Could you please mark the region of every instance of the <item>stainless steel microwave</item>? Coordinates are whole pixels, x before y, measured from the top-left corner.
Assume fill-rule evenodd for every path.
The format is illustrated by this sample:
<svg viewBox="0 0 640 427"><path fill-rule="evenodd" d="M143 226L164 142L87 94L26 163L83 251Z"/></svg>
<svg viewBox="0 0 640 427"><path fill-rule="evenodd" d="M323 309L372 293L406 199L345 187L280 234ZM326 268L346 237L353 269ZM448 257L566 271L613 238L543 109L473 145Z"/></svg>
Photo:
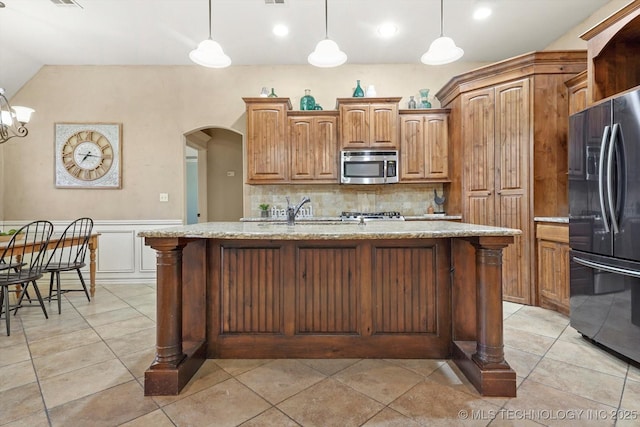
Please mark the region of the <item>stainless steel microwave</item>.
<svg viewBox="0 0 640 427"><path fill-rule="evenodd" d="M398 183L398 150L365 150L351 151L343 150L341 153L341 183L346 184L377 184Z"/></svg>

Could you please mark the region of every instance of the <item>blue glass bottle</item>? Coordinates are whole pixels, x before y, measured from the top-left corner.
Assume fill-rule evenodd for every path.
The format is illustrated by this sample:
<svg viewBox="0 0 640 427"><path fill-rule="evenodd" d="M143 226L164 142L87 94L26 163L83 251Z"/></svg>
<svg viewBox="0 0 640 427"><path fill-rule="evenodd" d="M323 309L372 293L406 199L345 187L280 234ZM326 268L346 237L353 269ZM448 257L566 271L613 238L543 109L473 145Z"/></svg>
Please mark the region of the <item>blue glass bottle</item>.
<svg viewBox="0 0 640 427"><path fill-rule="evenodd" d="M310 95L310 89L305 89L305 95L301 98L300 103L300 110L314 110L316 105L314 97Z"/></svg>
<svg viewBox="0 0 640 427"><path fill-rule="evenodd" d="M360 85L360 80L357 80L357 85L354 91L353 96L354 97L364 97L364 91Z"/></svg>

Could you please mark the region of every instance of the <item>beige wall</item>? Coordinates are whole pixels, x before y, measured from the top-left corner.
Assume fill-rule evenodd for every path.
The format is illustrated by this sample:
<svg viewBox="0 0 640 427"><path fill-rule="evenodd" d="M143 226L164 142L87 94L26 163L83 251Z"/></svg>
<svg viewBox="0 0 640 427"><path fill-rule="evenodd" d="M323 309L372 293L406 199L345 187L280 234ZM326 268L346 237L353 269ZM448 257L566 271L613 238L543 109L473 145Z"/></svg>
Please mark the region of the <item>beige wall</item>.
<svg viewBox="0 0 640 427"><path fill-rule="evenodd" d="M207 158L207 181L208 221L234 221L243 216L243 154L242 137L231 131L223 129L215 129L208 145ZM227 172L233 172L235 176L228 176Z"/></svg>

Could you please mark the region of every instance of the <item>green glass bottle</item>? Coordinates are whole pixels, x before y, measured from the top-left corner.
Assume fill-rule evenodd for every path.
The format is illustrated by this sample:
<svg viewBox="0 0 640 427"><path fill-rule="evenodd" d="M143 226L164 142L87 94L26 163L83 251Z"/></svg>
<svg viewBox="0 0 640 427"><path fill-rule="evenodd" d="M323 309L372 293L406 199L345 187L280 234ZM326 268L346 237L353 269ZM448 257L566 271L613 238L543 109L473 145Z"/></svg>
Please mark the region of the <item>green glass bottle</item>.
<svg viewBox="0 0 640 427"><path fill-rule="evenodd" d="M301 98L300 103L300 110L314 110L316 105L314 97L310 95L310 89L305 89L305 95Z"/></svg>
<svg viewBox="0 0 640 427"><path fill-rule="evenodd" d="M274 91L274 88L271 88L271 93L267 96L273 98L277 97L277 96Z"/></svg>
<svg viewBox="0 0 640 427"><path fill-rule="evenodd" d="M361 86L360 84L360 80L357 80L357 85L353 93L353 97L364 97L364 91Z"/></svg>

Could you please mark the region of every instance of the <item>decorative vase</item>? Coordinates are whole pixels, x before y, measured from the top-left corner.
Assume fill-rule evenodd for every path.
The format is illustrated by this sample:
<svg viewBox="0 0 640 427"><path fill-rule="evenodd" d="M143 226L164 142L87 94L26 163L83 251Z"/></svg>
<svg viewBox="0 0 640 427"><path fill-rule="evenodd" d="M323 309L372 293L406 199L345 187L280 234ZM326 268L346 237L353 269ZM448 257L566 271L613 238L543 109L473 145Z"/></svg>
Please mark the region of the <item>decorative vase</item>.
<svg viewBox="0 0 640 427"><path fill-rule="evenodd" d="M277 96L274 91L274 88L271 88L271 92L268 96L268 97L273 98L277 97Z"/></svg>
<svg viewBox="0 0 640 427"><path fill-rule="evenodd" d="M416 100L415 102L414 96L410 96L410 99L408 103L408 108L411 109L416 109L417 107Z"/></svg>
<svg viewBox="0 0 640 427"><path fill-rule="evenodd" d="M323 110L323 108L320 104L316 104L314 108L314 110Z"/></svg>
<svg viewBox="0 0 640 427"><path fill-rule="evenodd" d="M260 97L268 97L269 93L269 91L267 87L262 87L260 94Z"/></svg>
<svg viewBox="0 0 640 427"><path fill-rule="evenodd" d="M429 89L419 89L421 101L420 108L431 108L431 104L428 99L429 91Z"/></svg>
<svg viewBox="0 0 640 427"><path fill-rule="evenodd" d="M316 105L314 97L310 95L310 89L305 89L305 95L301 98L300 103L300 110L314 110Z"/></svg>
<svg viewBox="0 0 640 427"><path fill-rule="evenodd" d="M360 85L360 80L357 80L357 85L353 93L353 97L364 97L364 92L361 86Z"/></svg>
<svg viewBox="0 0 640 427"><path fill-rule="evenodd" d="M366 91L366 96L369 97L375 97L377 93L376 92L374 85L368 85Z"/></svg>

